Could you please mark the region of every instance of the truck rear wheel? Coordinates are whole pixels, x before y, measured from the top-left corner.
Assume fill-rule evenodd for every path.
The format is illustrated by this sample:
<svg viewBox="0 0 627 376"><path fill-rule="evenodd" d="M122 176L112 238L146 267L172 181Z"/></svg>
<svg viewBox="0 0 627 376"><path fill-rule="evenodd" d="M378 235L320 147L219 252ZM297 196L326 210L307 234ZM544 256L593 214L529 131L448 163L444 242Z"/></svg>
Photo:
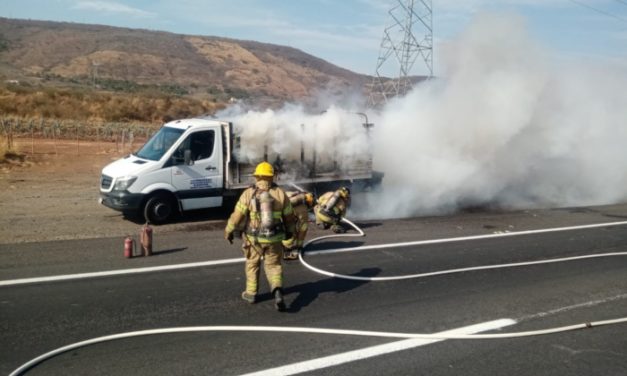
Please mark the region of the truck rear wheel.
<svg viewBox="0 0 627 376"><path fill-rule="evenodd" d="M161 224L166 222L175 213L175 200L171 195L164 193L157 193L148 199L144 207L144 217L146 221L152 224Z"/></svg>

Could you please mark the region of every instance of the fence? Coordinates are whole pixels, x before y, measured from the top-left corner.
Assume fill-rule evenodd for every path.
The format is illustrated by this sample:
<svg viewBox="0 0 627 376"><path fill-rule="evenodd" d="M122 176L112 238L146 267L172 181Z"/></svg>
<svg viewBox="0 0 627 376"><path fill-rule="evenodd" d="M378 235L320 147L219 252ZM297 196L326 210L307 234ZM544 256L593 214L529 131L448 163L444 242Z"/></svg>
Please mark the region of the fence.
<svg viewBox="0 0 627 376"><path fill-rule="evenodd" d="M16 150L19 143L19 151L33 154L66 153L68 144L74 144L76 154L81 154L94 152L93 144L98 147L95 151L113 151L117 152L132 151L137 146L143 143L158 130L158 126L154 125L133 123L111 123L76 121L48 119L35 119L12 117L0 117L0 129L5 140L7 150ZM81 144L89 143L91 147L81 149Z"/></svg>

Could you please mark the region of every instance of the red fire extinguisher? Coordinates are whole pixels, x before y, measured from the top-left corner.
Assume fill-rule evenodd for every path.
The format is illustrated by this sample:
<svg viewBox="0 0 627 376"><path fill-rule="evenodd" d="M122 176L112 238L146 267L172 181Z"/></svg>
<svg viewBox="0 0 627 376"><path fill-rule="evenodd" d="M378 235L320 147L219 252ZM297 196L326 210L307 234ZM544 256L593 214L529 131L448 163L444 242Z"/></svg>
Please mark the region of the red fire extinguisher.
<svg viewBox="0 0 627 376"><path fill-rule="evenodd" d="M140 232L140 241L142 252L144 256L152 256L152 247L153 241L152 237L153 231L147 222L142 228Z"/></svg>
<svg viewBox="0 0 627 376"><path fill-rule="evenodd" d="M134 241L130 235L129 235L125 238L124 243L124 257L129 258L133 257Z"/></svg>

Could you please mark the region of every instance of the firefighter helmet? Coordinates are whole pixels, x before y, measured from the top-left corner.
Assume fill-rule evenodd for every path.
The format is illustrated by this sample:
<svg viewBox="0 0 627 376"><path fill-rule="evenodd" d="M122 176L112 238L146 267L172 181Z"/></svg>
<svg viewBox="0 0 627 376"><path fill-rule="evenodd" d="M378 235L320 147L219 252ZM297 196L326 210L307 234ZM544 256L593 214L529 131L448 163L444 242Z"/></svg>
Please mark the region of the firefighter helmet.
<svg viewBox="0 0 627 376"><path fill-rule="evenodd" d="M345 187L341 187L339 190L340 196L345 199L348 199L350 196L350 192L349 188Z"/></svg>
<svg viewBox="0 0 627 376"><path fill-rule="evenodd" d="M305 192L305 200L304 200L307 206L310 208L314 206L314 197L312 193L307 192L306 194Z"/></svg>
<svg viewBox="0 0 627 376"><path fill-rule="evenodd" d="M273 177L274 175L274 170L271 164L265 161L258 164L254 172L254 176L258 177Z"/></svg>

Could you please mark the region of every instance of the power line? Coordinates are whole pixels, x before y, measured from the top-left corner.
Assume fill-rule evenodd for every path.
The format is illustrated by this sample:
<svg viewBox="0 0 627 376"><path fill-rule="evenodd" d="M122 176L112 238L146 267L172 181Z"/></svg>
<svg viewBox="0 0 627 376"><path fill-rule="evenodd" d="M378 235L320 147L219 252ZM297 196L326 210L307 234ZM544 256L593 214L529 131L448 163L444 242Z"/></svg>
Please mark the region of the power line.
<svg viewBox="0 0 627 376"><path fill-rule="evenodd" d="M614 0L622 4L627 5L627 1L623 0Z"/></svg>
<svg viewBox="0 0 627 376"><path fill-rule="evenodd" d="M627 19L621 17L616 15L599 9L591 6L587 4L580 2L576 0L568 0L573 3L591 10L603 15L616 19L625 23L627 23ZM623 3L623 1L615 0L622 3ZM623 4L627 5L627 1Z"/></svg>

